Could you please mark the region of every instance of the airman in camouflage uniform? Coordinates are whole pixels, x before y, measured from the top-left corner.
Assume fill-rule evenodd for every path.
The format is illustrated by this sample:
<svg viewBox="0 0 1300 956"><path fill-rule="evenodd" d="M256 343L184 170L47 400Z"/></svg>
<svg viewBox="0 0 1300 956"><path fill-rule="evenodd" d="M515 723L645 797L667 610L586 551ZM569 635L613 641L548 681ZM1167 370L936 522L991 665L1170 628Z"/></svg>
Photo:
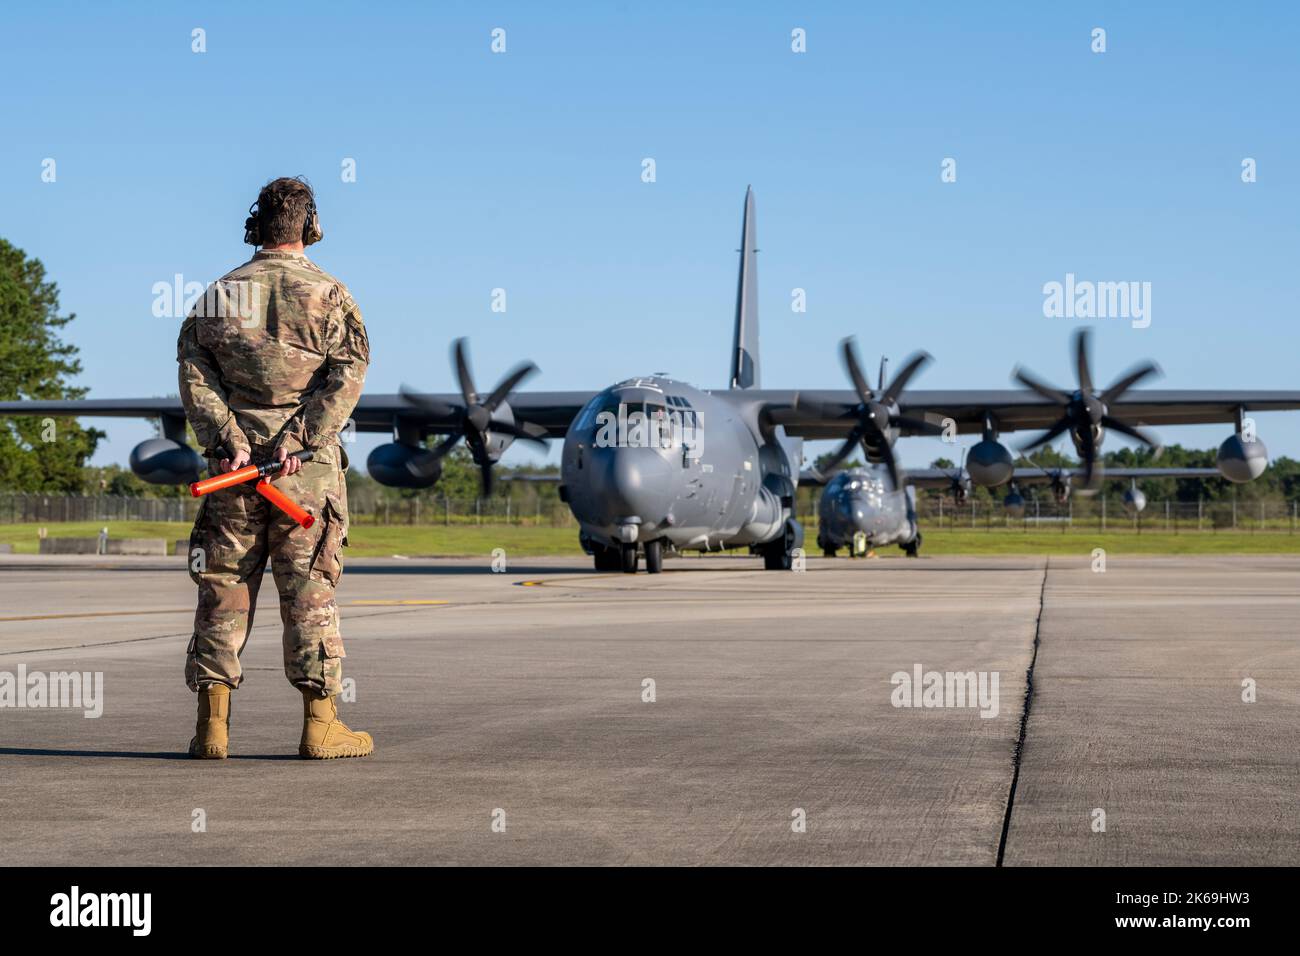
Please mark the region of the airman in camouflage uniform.
<svg viewBox="0 0 1300 956"><path fill-rule="evenodd" d="M306 258L302 242L284 242L282 223L289 220L307 242L320 235L310 190L298 180L275 180L259 196L261 230L278 229L283 237L217 282L195 306L181 328L178 345L180 394L189 420L214 473L310 449L312 459L285 468L275 486L318 520L306 530L257 493L251 481L205 496L191 536L190 571L199 591L194 633L187 652L186 681L200 695L199 722L190 753L201 758L226 756L230 692L241 684L240 654L251 632L259 587L268 560L279 592L285 675L303 693L305 723L299 754L305 757L362 756L374 748L369 735L350 731L338 720L334 699L340 690L343 647L334 592L342 570L340 551L347 534L346 459L339 438L361 393L370 350L361 313L346 287ZM256 212L249 220L249 238L258 238Z"/></svg>

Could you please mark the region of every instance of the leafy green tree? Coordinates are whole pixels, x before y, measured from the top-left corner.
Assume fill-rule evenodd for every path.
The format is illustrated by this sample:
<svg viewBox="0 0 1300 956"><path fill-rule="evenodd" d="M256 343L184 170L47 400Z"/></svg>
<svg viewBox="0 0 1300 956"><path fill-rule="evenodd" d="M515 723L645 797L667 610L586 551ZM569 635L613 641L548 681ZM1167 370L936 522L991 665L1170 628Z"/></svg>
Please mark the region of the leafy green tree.
<svg viewBox="0 0 1300 956"><path fill-rule="evenodd" d="M63 342L58 332L76 316L59 314L57 285L47 280L44 265L8 242L0 238L0 400L44 399L49 400L82 398L87 390L68 386L67 379L81 371L76 348ZM0 488L11 490L77 493L83 486L82 468L106 433L82 427L74 420L21 417L0 421Z"/></svg>

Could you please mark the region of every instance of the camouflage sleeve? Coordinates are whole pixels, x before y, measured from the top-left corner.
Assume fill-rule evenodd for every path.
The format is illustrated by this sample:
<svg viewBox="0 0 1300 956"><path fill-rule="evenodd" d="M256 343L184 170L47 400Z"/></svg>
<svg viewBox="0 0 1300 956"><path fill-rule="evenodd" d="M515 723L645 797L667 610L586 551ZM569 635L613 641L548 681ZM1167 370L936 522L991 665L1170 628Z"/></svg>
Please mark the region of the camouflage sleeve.
<svg viewBox="0 0 1300 956"><path fill-rule="evenodd" d="M339 443L339 434L348 421L361 395L370 358L368 339L361 313L354 299L343 289L338 313L341 317L341 326L325 362L326 375L322 383L306 399L301 409L286 426L281 435L295 439L302 448L316 450Z"/></svg>
<svg viewBox="0 0 1300 956"><path fill-rule="evenodd" d="M190 315L183 323L178 341L179 387L182 404L197 439L209 457L226 457L215 453L221 450L230 455L250 449L249 443L229 406L227 392L221 381L215 358L198 340L196 316Z"/></svg>

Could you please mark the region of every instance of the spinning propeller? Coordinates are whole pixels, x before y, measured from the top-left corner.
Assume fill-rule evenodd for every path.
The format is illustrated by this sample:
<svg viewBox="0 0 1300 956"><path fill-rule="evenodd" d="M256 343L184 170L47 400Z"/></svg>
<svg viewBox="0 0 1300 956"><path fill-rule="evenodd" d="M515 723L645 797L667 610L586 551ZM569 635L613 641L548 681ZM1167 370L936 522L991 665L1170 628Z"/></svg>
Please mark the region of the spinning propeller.
<svg viewBox="0 0 1300 956"><path fill-rule="evenodd" d="M860 401L855 412L858 421L822 471L829 475L859 444L870 461L874 454L888 469L895 490L901 487L902 477L893 452L891 430L906 429L920 433L935 434L941 432L942 428L923 419L904 416L899 413L898 401L909 380L932 359L928 353L919 352L910 357L886 389L884 383L883 364L878 393L873 392L861 369L853 338L845 338L841 344L843 363Z"/></svg>
<svg viewBox="0 0 1300 956"><path fill-rule="evenodd" d="M413 457L409 466L416 473L426 476L440 472L440 461L460 440L464 439L480 472L481 489L484 497L490 496L493 485L492 467L494 460L489 453L490 432L505 435L547 447L546 441L528 431L514 420L508 409L507 398L522 382L539 370L532 362L522 362L505 376L487 396L480 396L474 385L468 362L466 339L460 338L454 341L452 352L453 363L463 402L459 405L446 404L403 387L400 392L406 400L439 419L453 421L453 431L436 446Z"/></svg>
<svg viewBox="0 0 1300 956"><path fill-rule="evenodd" d="M1109 413L1108 405L1116 401L1139 382L1154 374L1159 374L1159 368L1154 363L1144 362L1123 375L1098 395L1094 390L1089 361L1089 330L1082 328L1075 332L1074 340L1078 389L1071 393L1043 383L1018 366L1012 375L1019 383L1060 406L1063 411L1061 418L1043 434L1021 446L1021 451L1027 451L1051 441L1068 430L1081 458L1084 470L1084 486L1091 486L1099 447L1101 429L1112 429L1142 442L1158 454L1161 449L1158 441L1138 428Z"/></svg>

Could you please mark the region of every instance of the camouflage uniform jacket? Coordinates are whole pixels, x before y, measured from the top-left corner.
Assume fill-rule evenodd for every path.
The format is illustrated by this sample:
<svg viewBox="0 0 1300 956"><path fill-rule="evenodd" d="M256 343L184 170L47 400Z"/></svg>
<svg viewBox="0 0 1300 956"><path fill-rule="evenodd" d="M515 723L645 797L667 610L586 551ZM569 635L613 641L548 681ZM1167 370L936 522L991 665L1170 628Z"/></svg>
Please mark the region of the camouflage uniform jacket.
<svg viewBox="0 0 1300 956"><path fill-rule="evenodd" d="M340 463L335 454L340 435L360 396L369 359L369 344L361 313L347 288L299 252L262 251L212 285L183 322L178 343L180 396L188 418L209 459L220 459L246 449L256 462L268 458L277 447L312 450L317 461Z"/></svg>

